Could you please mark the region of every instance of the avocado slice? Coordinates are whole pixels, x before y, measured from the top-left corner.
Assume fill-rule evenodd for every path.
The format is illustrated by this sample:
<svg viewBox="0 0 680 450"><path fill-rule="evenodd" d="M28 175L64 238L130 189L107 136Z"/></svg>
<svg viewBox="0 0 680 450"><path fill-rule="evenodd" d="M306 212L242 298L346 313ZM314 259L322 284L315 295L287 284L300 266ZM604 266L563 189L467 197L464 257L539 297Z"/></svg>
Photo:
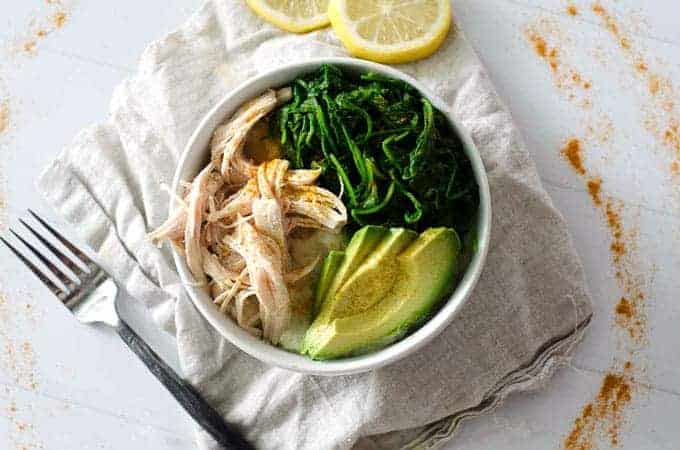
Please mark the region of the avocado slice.
<svg viewBox="0 0 680 450"><path fill-rule="evenodd" d="M383 227L370 225L362 228L353 235L345 251L345 256L342 262L335 272L335 274L328 286L323 297L316 297L315 310L320 311L327 298L332 297L337 290L351 274L355 271L368 255L372 252L387 233L387 229Z"/></svg>
<svg viewBox="0 0 680 450"><path fill-rule="evenodd" d="M385 289L385 294L381 299L366 310L344 317L329 317L325 314L320 314L312 324L306 334L301 347L301 352L315 359L323 360L364 353L386 346L403 336L408 330L426 318L452 287L459 269L458 260L461 253L461 245L457 232L448 228L433 228L425 231L402 252L396 258L396 270L394 278L388 278L371 270L373 282L390 284L391 288ZM366 282L362 277L357 277L357 281ZM336 296L328 301L337 300Z"/></svg>
<svg viewBox="0 0 680 450"><path fill-rule="evenodd" d="M345 252L338 250L331 250L325 258L321 270L317 284L315 294L315 304L320 305L328 290L332 282L337 271L345 258Z"/></svg>
<svg viewBox="0 0 680 450"><path fill-rule="evenodd" d="M416 232L403 228L394 228L389 230L387 234L371 254L365 259L357 270L351 274L337 291L333 300L321 306L323 313L328 314L328 318L335 318L353 315L368 309L382 299L391 288L399 268L396 257L419 236Z"/></svg>

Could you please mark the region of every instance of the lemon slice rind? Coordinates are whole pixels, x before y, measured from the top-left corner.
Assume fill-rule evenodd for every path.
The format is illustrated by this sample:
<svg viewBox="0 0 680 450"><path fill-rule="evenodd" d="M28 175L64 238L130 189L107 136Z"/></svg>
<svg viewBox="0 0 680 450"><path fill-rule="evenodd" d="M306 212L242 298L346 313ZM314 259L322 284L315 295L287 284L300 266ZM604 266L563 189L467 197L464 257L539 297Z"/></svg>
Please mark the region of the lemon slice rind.
<svg viewBox="0 0 680 450"><path fill-rule="evenodd" d="M259 16L266 21L275 25L283 30L295 33L303 33L327 26L330 22L326 13L319 14L308 18L294 18L272 7L263 0L246 0L247 5Z"/></svg>
<svg viewBox="0 0 680 450"><path fill-rule="evenodd" d="M419 38L395 44L380 44L366 39L357 32L355 23L349 18L346 9L347 2L353 0L330 0L328 14L332 27L351 55L381 63L395 64L409 62L428 57L440 47L446 38L451 26L451 10L449 0L437 0L439 9L437 19L429 27L428 31Z"/></svg>

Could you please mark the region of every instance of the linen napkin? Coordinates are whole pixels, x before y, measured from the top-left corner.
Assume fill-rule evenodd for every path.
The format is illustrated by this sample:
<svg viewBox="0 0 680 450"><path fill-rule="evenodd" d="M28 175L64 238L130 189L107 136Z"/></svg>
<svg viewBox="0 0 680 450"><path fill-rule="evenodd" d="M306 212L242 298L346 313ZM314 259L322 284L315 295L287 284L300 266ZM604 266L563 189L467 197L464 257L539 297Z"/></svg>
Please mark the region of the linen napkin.
<svg viewBox="0 0 680 450"><path fill-rule="evenodd" d="M263 70L312 57L345 55L332 31L323 30L305 35L289 35L262 22L239 0L208 0L180 29L149 45L141 57L138 72L115 89L107 122L84 129L42 175L39 184L49 202L81 231L111 274L134 297L147 304L160 326L175 334L183 373L230 422L239 425L259 449L432 448L451 437L461 419L493 410L509 392L542 386L559 362L567 358L591 318L591 308L580 263L563 220L542 187L534 165L510 117L491 86L477 57L459 30L453 30L442 48L430 59L398 67L425 84L449 104L453 115L467 128L478 146L489 174L494 215L491 247L484 272L473 295L452 325L422 351L388 367L360 375L327 378L297 374L260 363L221 338L199 314L184 291L167 248L159 250L145 239L145 233L162 223L167 214L168 198L160 186L171 181L179 156L200 119L232 87ZM200 448L218 448L200 429L196 437Z"/></svg>

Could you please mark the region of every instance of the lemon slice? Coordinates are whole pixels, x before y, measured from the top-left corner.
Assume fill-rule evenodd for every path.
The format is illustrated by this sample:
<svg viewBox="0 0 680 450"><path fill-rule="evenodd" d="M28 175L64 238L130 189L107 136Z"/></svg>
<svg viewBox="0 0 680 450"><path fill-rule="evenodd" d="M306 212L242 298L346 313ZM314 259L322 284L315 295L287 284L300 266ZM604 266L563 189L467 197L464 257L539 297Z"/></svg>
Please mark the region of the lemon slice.
<svg viewBox="0 0 680 450"><path fill-rule="evenodd" d="M451 22L450 0L330 0L328 15L335 32L352 55L382 63L403 63L427 57L439 48L448 34Z"/></svg>
<svg viewBox="0 0 680 450"><path fill-rule="evenodd" d="M326 26L330 23L327 16L328 0L246 0L246 2L253 11L265 20L287 31L301 33Z"/></svg>

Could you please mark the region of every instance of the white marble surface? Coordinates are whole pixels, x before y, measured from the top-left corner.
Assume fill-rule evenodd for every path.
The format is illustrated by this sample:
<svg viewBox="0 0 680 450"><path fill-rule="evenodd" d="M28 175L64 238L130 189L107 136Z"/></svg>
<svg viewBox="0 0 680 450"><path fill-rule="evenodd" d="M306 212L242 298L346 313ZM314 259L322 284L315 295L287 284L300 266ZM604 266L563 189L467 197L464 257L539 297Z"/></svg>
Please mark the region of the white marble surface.
<svg viewBox="0 0 680 450"><path fill-rule="evenodd" d="M570 17L564 0L454 0L456 19L482 58L523 133L548 190L569 223L586 268L596 310L595 321L570 367L561 370L544 390L511 397L495 415L467 422L459 435L447 448L484 449L558 449L584 404L590 402L615 359L630 359L645 370L636 376L631 403L624 408L618 447L625 449L674 449L680 447L680 354L677 350L680 283L676 270L680 264L680 175L671 176L670 166L675 150L648 131L649 124L665 125L679 114L663 110L668 100L680 101L679 91L661 87L669 94L662 102L651 95L647 79L635 72L630 54L643 56L651 72L680 85L680 5L674 0L646 2L603 0L603 5L615 15L619 29L628 37L634 52L623 51L588 2L573 0L580 14ZM110 332L78 325L4 249L0 253L0 369L0 449L193 449L192 423L159 384ZM202 0L138 1L61 0L62 6L42 0L3 0L0 9L0 101L8 100L10 127L0 135L1 191L6 203L2 220L4 229L31 206L53 218L32 185L38 172L83 125L105 119L108 100L114 86L134 70L136 58L147 43L179 24ZM632 358L625 353L626 340L614 324L614 306L622 293L610 260L610 236L600 211L592 206L582 179L574 174L558 151L571 136L582 138L587 169L601 176L605 192L622 203L623 228L636 232L633 262L627 266L643 281L648 316L647 341ZM549 65L535 54L525 35L526 27L539 28L551 47L557 43L560 72L572 68L593 84L589 90L558 87ZM130 319L169 361L176 361L170 338L151 327L142 311L132 311ZM39 39L30 55L22 47L39 28L47 29L59 9L67 13L64 26ZM610 123L607 141L587 132L589 125L602 130L602 123ZM596 432L596 448L609 448L611 443ZM585 99L593 105L585 108L579 104Z"/></svg>

